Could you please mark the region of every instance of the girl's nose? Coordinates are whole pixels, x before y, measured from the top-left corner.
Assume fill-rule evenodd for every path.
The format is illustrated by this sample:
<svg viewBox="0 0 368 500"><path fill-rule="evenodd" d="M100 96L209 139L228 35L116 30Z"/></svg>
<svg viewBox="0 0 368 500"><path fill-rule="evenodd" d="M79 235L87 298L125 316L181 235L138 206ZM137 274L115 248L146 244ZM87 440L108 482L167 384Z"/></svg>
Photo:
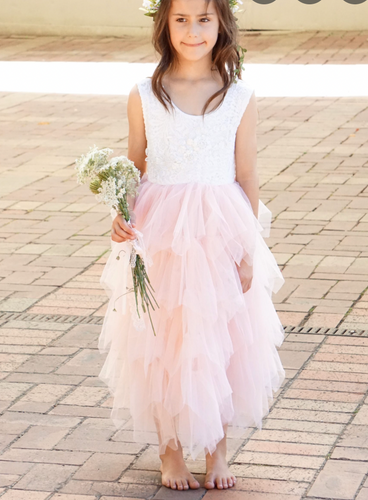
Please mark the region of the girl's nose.
<svg viewBox="0 0 368 500"><path fill-rule="evenodd" d="M189 36L195 38L199 36L199 32L200 28L196 23L191 23L190 25L189 23L188 29L189 33L188 34Z"/></svg>

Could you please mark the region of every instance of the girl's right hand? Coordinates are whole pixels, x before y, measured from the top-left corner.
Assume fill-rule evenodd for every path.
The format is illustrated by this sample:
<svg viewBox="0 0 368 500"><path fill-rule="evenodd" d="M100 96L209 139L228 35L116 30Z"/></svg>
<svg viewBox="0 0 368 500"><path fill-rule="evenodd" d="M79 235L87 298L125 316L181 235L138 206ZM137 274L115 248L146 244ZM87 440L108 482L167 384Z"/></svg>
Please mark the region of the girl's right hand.
<svg viewBox="0 0 368 500"><path fill-rule="evenodd" d="M132 227L125 221L121 214L118 214L113 221L112 225L111 234L111 239L116 242L132 241L136 239L135 234L132 228L134 228L136 224L132 223Z"/></svg>

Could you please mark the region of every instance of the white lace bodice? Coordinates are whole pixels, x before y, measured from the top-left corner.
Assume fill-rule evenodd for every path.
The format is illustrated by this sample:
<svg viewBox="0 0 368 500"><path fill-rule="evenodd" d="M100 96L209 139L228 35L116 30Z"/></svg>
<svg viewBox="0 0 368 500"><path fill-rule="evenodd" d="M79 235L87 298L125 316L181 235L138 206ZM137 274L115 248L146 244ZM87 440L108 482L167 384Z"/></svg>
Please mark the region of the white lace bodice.
<svg viewBox="0 0 368 500"><path fill-rule="evenodd" d="M233 83L229 89L221 106L204 117L185 113L174 104L174 110L168 112L155 96L151 87L151 78L146 78L137 83L142 103L147 141L146 157L147 163L147 177L150 182L161 184L173 184L194 182L204 184L224 184L233 183L235 179L235 144L236 132L253 91L252 87L243 80Z"/></svg>

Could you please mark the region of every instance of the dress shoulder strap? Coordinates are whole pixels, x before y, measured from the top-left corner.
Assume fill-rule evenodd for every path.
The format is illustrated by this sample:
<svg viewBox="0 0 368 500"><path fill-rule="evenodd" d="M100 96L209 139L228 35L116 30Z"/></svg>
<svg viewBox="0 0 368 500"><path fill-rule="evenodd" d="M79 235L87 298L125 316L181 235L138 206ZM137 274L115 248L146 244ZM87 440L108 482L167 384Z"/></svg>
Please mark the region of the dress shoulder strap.
<svg viewBox="0 0 368 500"><path fill-rule="evenodd" d="M149 109L152 104L151 89L151 79L147 77L148 78L144 78L137 82L137 85L141 100L143 113L145 122L146 124L148 121Z"/></svg>
<svg viewBox="0 0 368 500"><path fill-rule="evenodd" d="M230 104L232 118L232 122L236 130L238 127L252 95L255 91L254 86L247 81L238 79L237 83L233 83L233 91L231 95Z"/></svg>
<svg viewBox="0 0 368 500"><path fill-rule="evenodd" d="M137 83L138 90L140 94L142 105L143 114L147 139L151 138L155 135L157 135L157 130L161 129L160 123L163 122L163 107L152 91L151 78L147 77Z"/></svg>

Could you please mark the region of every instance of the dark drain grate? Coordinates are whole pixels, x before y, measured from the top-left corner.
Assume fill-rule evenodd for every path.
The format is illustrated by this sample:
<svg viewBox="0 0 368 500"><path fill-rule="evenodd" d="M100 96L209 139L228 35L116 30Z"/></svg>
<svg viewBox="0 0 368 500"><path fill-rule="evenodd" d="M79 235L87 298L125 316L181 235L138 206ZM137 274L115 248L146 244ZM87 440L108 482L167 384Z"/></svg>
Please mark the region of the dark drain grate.
<svg viewBox="0 0 368 500"><path fill-rule="evenodd" d="M41 314L20 313L8 312L0 312L0 324L15 320L19 321L42 322L50 322L72 324L85 324L102 325L104 317L86 316L61 315ZM342 336L364 337L368 337L368 330L340 328L310 327L304 327L284 326L286 333L307 334L316 334Z"/></svg>
<svg viewBox="0 0 368 500"><path fill-rule="evenodd" d="M70 324L87 324L102 325L104 317L86 316L61 315L41 314L17 313L4 312L0 314L0 322L2 323L15 320L20 321L45 322L65 323Z"/></svg>
<svg viewBox="0 0 368 500"><path fill-rule="evenodd" d="M337 328L315 327L301 327L285 326L285 333L308 334L317 334L328 335L343 336L364 337L368 337L368 330L355 329L351 328L342 328L344 327Z"/></svg>

